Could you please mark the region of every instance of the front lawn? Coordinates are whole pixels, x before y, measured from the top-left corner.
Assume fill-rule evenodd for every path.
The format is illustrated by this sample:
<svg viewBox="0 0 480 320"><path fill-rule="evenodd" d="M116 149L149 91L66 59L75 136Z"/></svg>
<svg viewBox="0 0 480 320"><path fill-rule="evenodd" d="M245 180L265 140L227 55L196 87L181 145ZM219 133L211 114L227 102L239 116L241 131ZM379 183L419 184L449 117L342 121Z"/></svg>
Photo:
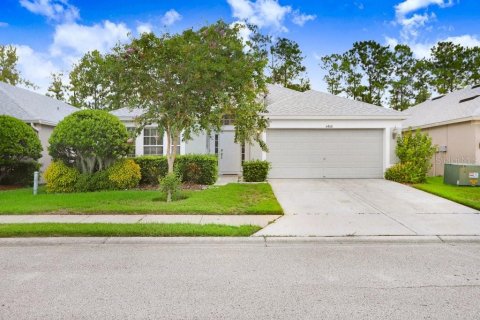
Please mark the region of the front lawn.
<svg viewBox="0 0 480 320"><path fill-rule="evenodd" d="M233 226L210 224L206 225L192 224L157 224L153 223L147 224L119 224L97 223L93 224L83 223L31 223L27 224L0 224L0 238L13 237L59 237L63 236L76 237L94 236L103 237L175 237L177 236L188 237L216 236L223 237L238 237L249 236L261 229L260 227L251 225Z"/></svg>
<svg viewBox="0 0 480 320"><path fill-rule="evenodd" d="M480 187L457 186L449 185L443 183L443 177L428 177L426 183L413 185L416 188L436 195L470 207L475 209L480 210Z"/></svg>
<svg viewBox="0 0 480 320"><path fill-rule="evenodd" d="M6 191L0 191L0 214L112 214L116 213L125 214L229 214L233 215L252 214L282 214L282 210L274 195L270 185L266 184L230 184L223 186L215 186L205 190L197 191L183 191L187 199L166 203L160 191L152 190L110 191L83 193L57 194L48 194L41 188L38 196L33 196L30 188Z"/></svg>

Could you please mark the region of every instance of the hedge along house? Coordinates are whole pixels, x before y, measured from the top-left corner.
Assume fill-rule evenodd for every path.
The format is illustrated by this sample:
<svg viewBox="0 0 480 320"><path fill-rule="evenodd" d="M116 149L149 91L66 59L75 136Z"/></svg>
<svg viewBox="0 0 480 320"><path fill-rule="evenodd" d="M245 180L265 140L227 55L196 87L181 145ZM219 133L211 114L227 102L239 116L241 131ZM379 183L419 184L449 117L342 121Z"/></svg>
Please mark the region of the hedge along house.
<svg viewBox="0 0 480 320"><path fill-rule="evenodd" d="M444 163L455 163L480 164L480 85L468 87L445 95L438 96L404 111L410 115L408 119L403 122L403 126L404 130L413 130L420 129L431 136L433 144L437 146L437 151L432 160L432 164L431 175L444 175Z"/></svg>
<svg viewBox="0 0 480 320"><path fill-rule="evenodd" d="M48 153L48 140L55 126L66 116L78 110L78 109L61 101L36 93L26 89L16 87L0 81L0 115L8 115L17 118L30 125L37 132L43 148L42 156L39 160L42 166L41 168L42 172L51 162L51 158Z"/></svg>
<svg viewBox="0 0 480 320"><path fill-rule="evenodd" d="M222 131L210 135L202 134L187 142L180 140L176 146L180 154L218 154L220 174L241 174L241 161L259 159L268 161L273 165L268 178L382 178L385 170L397 161L394 152L396 135L401 132L401 122L407 117L403 114L393 110L312 90L302 93L275 85L268 85L268 95L264 99L268 109L269 128L263 133L263 137L269 148L269 152L263 152L258 145L242 145L234 142L234 120L225 116ZM159 136L155 126L148 126L135 140L135 155L166 155L166 139ZM123 108L112 112L120 118L132 131L135 127L135 119L142 111Z"/></svg>

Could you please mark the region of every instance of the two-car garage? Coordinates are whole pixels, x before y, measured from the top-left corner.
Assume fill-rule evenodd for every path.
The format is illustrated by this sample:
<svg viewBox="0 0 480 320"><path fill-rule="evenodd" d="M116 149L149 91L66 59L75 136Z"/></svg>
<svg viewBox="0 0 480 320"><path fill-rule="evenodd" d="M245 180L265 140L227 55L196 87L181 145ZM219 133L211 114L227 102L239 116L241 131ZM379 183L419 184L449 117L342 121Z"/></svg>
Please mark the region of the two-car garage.
<svg viewBox="0 0 480 320"><path fill-rule="evenodd" d="M269 150L266 156L272 167L269 176L271 178L382 178L384 165L384 129L268 129L266 139Z"/></svg>

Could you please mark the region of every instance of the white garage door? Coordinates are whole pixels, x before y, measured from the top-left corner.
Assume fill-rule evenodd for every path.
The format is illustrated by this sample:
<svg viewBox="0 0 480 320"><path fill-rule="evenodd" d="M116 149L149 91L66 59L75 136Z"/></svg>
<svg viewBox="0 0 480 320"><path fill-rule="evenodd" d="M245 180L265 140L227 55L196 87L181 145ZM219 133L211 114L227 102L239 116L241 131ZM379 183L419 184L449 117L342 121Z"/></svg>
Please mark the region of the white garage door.
<svg viewBox="0 0 480 320"><path fill-rule="evenodd" d="M328 130L316 129L272 129L267 131L267 137L266 141L269 148L267 159L273 165L269 175L270 178L383 178L383 130L375 129L332 129Z"/></svg>

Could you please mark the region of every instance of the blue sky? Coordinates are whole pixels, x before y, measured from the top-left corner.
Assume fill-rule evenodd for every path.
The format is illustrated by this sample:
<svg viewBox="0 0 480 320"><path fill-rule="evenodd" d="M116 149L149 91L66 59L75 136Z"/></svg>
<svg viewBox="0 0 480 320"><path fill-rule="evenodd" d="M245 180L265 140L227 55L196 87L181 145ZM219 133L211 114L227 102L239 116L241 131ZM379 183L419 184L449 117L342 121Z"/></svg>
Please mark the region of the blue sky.
<svg viewBox="0 0 480 320"><path fill-rule="evenodd" d="M350 48L353 42L363 40L375 40L384 44L408 43L418 57L427 56L430 48L438 41L449 40L468 46L480 45L480 0L386 0L382 1L364 0L319 0L315 1L283 0L190 0L186 1L144 0L89 1L85 0L1 0L0 21L0 43L15 45L20 56L19 67L24 76L40 86L38 91L45 92L49 82L49 73L62 71L68 73L73 63L87 51L95 49L105 52L117 42L128 41L128 34L135 36L144 31L163 32L179 32L186 28L197 27L222 19L228 22L246 20L259 26L263 32L276 37L286 37L298 42L305 55L308 74L314 89L325 90L322 71L319 66L319 57L336 52L342 52Z"/></svg>

